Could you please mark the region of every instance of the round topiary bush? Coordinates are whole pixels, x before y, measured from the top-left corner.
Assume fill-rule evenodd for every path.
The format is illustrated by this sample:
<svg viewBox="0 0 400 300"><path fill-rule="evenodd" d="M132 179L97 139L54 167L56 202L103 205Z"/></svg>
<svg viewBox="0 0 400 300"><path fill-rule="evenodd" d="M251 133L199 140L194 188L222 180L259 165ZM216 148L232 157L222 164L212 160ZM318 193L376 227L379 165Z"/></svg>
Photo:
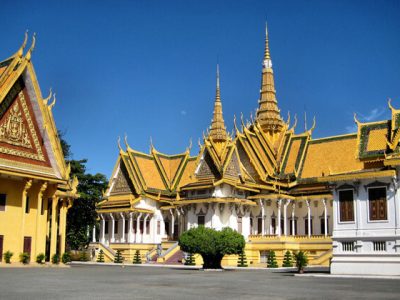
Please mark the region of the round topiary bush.
<svg viewBox="0 0 400 300"><path fill-rule="evenodd" d="M207 228L203 226L198 226L200 227L190 229L182 234L179 239L179 245L182 251L192 253L197 253L201 255L204 261L203 268L206 269L217 269L221 268L221 262L224 256L224 255L235 254L240 254L243 250L245 246L245 241L243 236L230 228L225 228L220 231L211 228Z"/></svg>

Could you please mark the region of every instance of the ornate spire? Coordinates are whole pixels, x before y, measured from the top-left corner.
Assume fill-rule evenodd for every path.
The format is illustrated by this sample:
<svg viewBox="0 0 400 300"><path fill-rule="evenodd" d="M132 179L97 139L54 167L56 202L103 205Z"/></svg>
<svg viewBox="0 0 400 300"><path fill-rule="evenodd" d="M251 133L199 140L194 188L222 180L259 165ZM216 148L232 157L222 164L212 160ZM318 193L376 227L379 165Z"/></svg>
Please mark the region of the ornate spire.
<svg viewBox="0 0 400 300"><path fill-rule="evenodd" d="M269 43L267 25L266 26L265 48L264 57L262 75L262 81L260 93L259 106L256 119L263 129L272 133L280 131L284 126L284 122L280 114L280 111L277 104L275 87L274 86L274 79L272 67L272 64L269 47Z"/></svg>
<svg viewBox="0 0 400 300"><path fill-rule="evenodd" d="M220 95L220 90L219 69L219 65L217 65L216 84L216 93L214 107L213 117L212 122L210 128L209 136L214 140L212 141L226 141L227 139L227 135L226 128L224 122L222 110L222 105Z"/></svg>

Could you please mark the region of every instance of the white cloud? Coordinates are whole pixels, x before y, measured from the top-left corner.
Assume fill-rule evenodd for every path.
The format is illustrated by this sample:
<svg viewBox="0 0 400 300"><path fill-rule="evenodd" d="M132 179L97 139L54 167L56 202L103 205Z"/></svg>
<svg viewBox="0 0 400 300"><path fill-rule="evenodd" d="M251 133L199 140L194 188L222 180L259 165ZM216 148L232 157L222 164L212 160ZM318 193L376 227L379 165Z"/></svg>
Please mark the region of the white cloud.
<svg viewBox="0 0 400 300"><path fill-rule="evenodd" d="M184 116L188 113L184 110L181 110L180 113L183 117Z"/></svg>

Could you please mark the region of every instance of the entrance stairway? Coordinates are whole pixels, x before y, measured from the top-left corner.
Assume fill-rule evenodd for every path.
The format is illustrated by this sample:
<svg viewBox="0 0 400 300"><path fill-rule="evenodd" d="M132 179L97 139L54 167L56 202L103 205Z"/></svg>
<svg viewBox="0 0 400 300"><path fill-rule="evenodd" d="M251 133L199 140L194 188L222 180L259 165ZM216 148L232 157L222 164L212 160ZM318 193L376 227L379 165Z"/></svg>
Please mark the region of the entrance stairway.
<svg viewBox="0 0 400 300"><path fill-rule="evenodd" d="M170 243L169 241L169 245L170 247L165 251L163 251L161 255L157 258L157 262L159 263L178 264L182 263L183 253L180 249L178 242ZM165 249L163 244L161 248Z"/></svg>
<svg viewBox="0 0 400 300"><path fill-rule="evenodd" d="M89 244L89 248L94 248L96 251L97 256L96 254L95 260L97 260L97 257L100 250L103 250L105 262L113 262L116 254L115 251L108 246L102 243L98 242L99 243L91 243Z"/></svg>

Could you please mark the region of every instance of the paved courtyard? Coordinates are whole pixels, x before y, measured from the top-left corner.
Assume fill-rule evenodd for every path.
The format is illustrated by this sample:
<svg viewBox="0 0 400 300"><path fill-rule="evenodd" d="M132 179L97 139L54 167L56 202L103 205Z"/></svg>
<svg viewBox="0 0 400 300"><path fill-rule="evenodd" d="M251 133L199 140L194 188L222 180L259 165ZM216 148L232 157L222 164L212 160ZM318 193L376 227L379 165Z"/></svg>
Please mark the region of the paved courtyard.
<svg viewBox="0 0 400 300"><path fill-rule="evenodd" d="M399 299L400 291L400 280L332 278L294 277L293 274L266 270L234 270L219 272L207 272L196 270L140 267L100 266L73 266L69 268L0 268L0 299L169 299L298 299Z"/></svg>

